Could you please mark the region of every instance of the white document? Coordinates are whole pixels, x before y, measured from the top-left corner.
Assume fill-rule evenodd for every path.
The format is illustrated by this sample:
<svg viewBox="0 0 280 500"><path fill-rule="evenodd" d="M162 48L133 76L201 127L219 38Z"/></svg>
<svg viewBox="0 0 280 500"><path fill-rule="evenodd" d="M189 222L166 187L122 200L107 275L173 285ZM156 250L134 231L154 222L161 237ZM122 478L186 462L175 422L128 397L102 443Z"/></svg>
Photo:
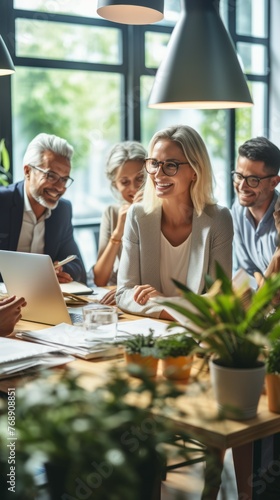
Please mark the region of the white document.
<svg viewBox="0 0 280 500"><path fill-rule="evenodd" d="M31 343L9 338L4 338L0 337L0 379L14 375L34 367L45 368L67 363L74 360L74 357L58 355L58 348L53 346L48 346Z"/></svg>
<svg viewBox="0 0 280 500"><path fill-rule="evenodd" d="M8 295L6 287L4 283L5 282L0 282L0 299L6 297Z"/></svg>
<svg viewBox="0 0 280 500"><path fill-rule="evenodd" d="M130 321L122 321L118 322L118 331L117 340L125 336L126 338L130 335L143 334L147 336L150 332L151 328L154 332L154 336L157 337L166 334L170 335L172 333L166 329L169 324L159 321L148 318L136 320Z"/></svg>
<svg viewBox="0 0 280 500"><path fill-rule="evenodd" d="M232 281L233 289L237 290L241 288L242 287L250 288L255 291L257 287L257 283L254 277L250 276L244 269L240 268L236 273L233 278Z"/></svg>
<svg viewBox="0 0 280 500"><path fill-rule="evenodd" d="M100 301L110 290L108 288L100 287L95 287L94 285L93 290L94 297L92 297L98 301Z"/></svg>
<svg viewBox="0 0 280 500"><path fill-rule="evenodd" d="M57 348L30 344L22 341L5 337L0 337L0 366L2 363L11 362L34 356L37 356L46 353L57 351Z"/></svg>
<svg viewBox="0 0 280 500"><path fill-rule="evenodd" d="M24 331L18 332L16 336L33 342L37 342L51 346L62 352L86 359L102 357L110 357L118 354L122 351L113 344L116 338L112 336L111 340L105 342L102 338L89 339L89 332L82 327L74 326L64 323L62 323L53 327L42 329L44 330Z"/></svg>

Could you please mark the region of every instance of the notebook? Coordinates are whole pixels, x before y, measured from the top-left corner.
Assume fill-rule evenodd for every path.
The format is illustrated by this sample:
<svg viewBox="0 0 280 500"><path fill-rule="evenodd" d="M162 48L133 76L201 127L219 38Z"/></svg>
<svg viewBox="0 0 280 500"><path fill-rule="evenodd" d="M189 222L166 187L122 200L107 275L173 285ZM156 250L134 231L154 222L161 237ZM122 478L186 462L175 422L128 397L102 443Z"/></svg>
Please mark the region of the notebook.
<svg viewBox="0 0 280 500"><path fill-rule="evenodd" d="M47 255L30 253L16 252L0 250L0 273L4 282L9 295L15 295L26 299L27 305L21 309L22 319L45 324L54 325L61 323L66 323L71 324L82 320L81 309L77 312L78 316L71 319L59 284L57 279L51 258Z"/></svg>

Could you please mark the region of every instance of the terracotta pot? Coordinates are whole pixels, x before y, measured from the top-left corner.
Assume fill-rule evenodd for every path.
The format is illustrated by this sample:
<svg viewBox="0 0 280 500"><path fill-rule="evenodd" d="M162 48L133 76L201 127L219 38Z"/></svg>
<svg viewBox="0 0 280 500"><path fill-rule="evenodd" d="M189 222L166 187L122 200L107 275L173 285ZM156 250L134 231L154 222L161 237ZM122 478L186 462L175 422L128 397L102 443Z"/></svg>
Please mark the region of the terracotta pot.
<svg viewBox="0 0 280 500"><path fill-rule="evenodd" d="M149 376L154 377L156 376L157 372L158 363L158 359L151 356L142 356L139 354L129 354L125 352L125 357L127 364L136 364L140 366L146 371Z"/></svg>
<svg viewBox="0 0 280 500"><path fill-rule="evenodd" d="M179 356L177 357L168 357L162 360L162 364L163 374L166 378L174 380L182 380L187 381L190 375L191 367L193 359L193 356Z"/></svg>
<svg viewBox="0 0 280 500"><path fill-rule="evenodd" d="M268 407L271 412L273 412L280 413L280 374L276 374L270 373L266 375L265 379L266 385L266 389L268 400Z"/></svg>

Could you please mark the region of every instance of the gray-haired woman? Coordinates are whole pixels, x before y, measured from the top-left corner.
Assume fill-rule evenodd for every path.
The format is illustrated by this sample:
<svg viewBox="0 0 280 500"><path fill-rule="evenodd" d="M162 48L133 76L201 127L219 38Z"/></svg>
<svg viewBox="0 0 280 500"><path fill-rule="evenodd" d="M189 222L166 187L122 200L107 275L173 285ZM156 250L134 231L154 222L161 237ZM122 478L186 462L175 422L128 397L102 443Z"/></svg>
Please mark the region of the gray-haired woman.
<svg viewBox="0 0 280 500"><path fill-rule="evenodd" d="M93 268L93 276L95 284L99 286L113 285L114 287L100 302L113 305L115 302L115 286L117 282L117 277L119 262L122 250L122 239L127 211L131 204L142 200L142 189L145 181L146 175L144 167L144 161L147 155L145 148L139 142L133 141L125 141L115 145L112 149L109 155L106 166L106 174L111 183L111 188L119 203L108 206L103 214L100 228L99 245L97 261Z"/></svg>

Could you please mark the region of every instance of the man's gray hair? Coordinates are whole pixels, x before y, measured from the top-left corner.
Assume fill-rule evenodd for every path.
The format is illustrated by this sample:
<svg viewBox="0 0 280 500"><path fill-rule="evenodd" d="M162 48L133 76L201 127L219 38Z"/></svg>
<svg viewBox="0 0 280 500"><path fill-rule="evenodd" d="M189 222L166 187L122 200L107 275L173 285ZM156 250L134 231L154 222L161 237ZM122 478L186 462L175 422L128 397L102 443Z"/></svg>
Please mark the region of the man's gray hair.
<svg viewBox="0 0 280 500"><path fill-rule="evenodd" d="M60 155L66 158L70 161L74 152L73 147L64 139L54 135L44 133L40 133L31 141L27 147L26 151L23 158L23 166L27 165L40 166L42 161L42 157L45 151L49 150L56 154Z"/></svg>

